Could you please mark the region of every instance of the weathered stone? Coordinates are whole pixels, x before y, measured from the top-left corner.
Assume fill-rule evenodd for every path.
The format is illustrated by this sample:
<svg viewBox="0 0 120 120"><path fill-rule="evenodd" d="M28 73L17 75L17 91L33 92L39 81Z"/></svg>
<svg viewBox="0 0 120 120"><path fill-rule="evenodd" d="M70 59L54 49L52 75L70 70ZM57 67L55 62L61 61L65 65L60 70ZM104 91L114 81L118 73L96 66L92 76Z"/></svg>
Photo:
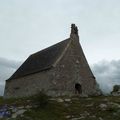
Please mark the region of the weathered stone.
<svg viewBox="0 0 120 120"><path fill-rule="evenodd" d="M16 107L19 109L24 109L24 106L18 106L20 107Z"/></svg>
<svg viewBox="0 0 120 120"><path fill-rule="evenodd" d="M64 102L64 100L60 98L59 99L58 97L57 102Z"/></svg>
<svg viewBox="0 0 120 120"><path fill-rule="evenodd" d="M65 118L69 119L70 118L72 117L69 115L68 114Z"/></svg>
<svg viewBox="0 0 120 120"><path fill-rule="evenodd" d="M87 107L91 107L95 104L92 103L87 105L85 106Z"/></svg>
<svg viewBox="0 0 120 120"><path fill-rule="evenodd" d="M55 98L51 98L48 100L54 101L57 99Z"/></svg>
<svg viewBox="0 0 120 120"><path fill-rule="evenodd" d="M120 96L120 92L119 91L117 92L113 92L111 93L113 97L114 96Z"/></svg>
<svg viewBox="0 0 120 120"><path fill-rule="evenodd" d="M5 92L4 97L8 98L11 97L19 97L30 96L38 93L41 91L43 91L48 95L56 97L57 96L66 96L64 95L72 96L77 95L83 97L87 97L90 95L99 95L100 93L98 89L96 80L92 72L86 59L83 51L81 46L79 42L78 30L74 23L73 25L72 23L71 33L69 38L46 49L31 55L11 77L6 81Z"/></svg>
<svg viewBox="0 0 120 120"><path fill-rule="evenodd" d="M15 107L14 107L11 109L13 113L17 112L19 110Z"/></svg>
<svg viewBox="0 0 120 120"><path fill-rule="evenodd" d="M120 96L120 85L114 85L113 88L113 92L112 90L111 95L116 96Z"/></svg>
<svg viewBox="0 0 120 120"><path fill-rule="evenodd" d="M91 114L86 111L85 111L81 114L80 115L81 117L85 117L84 118L89 116Z"/></svg>
<svg viewBox="0 0 120 120"><path fill-rule="evenodd" d="M120 104L112 102L108 102L108 106L114 108L120 108Z"/></svg>
<svg viewBox="0 0 120 120"><path fill-rule="evenodd" d="M10 118L16 118L17 116L17 114L16 113L12 114L12 117Z"/></svg>
<svg viewBox="0 0 120 120"><path fill-rule="evenodd" d="M64 104L65 107L69 107L71 105L67 103Z"/></svg>
<svg viewBox="0 0 120 120"><path fill-rule="evenodd" d="M94 115L88 117L92 118L96 118L96 116Z"/></svg>
<svg viewBox="0 0 120 120"><path fill-rule="evenodd" d="M86 118L82 116L83 117L73 118L70 120L78 120Z"/></svg>
<svg viewBox="0 0 120 120"><path fill-rule="evenodd" d="M92 100L92 98L88 98L85 100Z"/></svg>
<svg viewBox="0 0 120 120"><path fill-rule="evenodd" d="M104 102L108 102L109 100L106 98L103 99Z"/></svg>
<svg viewBox="0 0 120 120"><path fill-rule="evenodd" d="M67 102L71 102L71 99L68 98L63 101Z"/></svg>
<svg viewBox="0 0 120 120"><path fill-rule="evenodd" d="M79 96L82 97L87 98L88 96L88 95L83 93Z"/></svg>
<svg viewBox="0 0 120 120"><path fill-rule="evenodd" d="M103 104L101 104L98 106L102 109L100 110L106 110L108 106L107 105L102 103Z"/></svg>
<svg viewBox="0 0 120 120"><path fill-rule="evenodd" d="M27 109L29 109L33 107L29 105L28 105L24 107Z"/></svg>
<svg viewBox="0 0 120 120"><path fill-rule="evenodd" d="M0 118L2 119L3 117L4 116L0 114Z"/></svg>
<svg viewBox="0 0 120 120"><path fill-rule="evenodd" d="M99 117L99 120L105 120L101 117Z"/></svg>
<svg viewBox="0 0 120 120"><path fill-rule="evenodd" d="M120 91L120 85L114 85L113 90L113 92L117 92Z"/></svg>
<svg viewBox="0 0 120 120"><path fill-rule="evenodd" d="M12 114L12 118L16 118L18 116L23 114L26 110L24 109L20 109L22 110L18 110L16 113Z"/></svg>

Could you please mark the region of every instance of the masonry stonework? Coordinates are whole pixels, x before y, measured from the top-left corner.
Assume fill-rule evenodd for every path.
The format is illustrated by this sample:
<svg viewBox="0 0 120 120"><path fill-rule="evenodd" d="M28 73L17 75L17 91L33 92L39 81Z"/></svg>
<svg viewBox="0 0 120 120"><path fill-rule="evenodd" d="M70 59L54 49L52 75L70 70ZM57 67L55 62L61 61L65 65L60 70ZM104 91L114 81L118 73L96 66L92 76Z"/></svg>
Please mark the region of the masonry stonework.
<svg viewBox="0 0 120 120"><path fill-rule="evenodd" d="M81 46L79 42L79 37L76 31L77 29L75 25L75 30L70 30L72 31L69 39L66 40L68 41L67 43L62 51L55 61L53 63L51 67L47 69L31 74L30 74L20 77L14 79L10 79L6 81L5 93L4 96L7 97L17 97L30 96L40 92L40 91L44 91L47 94L51 96L55 96L68 95L70 96L78 94L83 95L81 94L90 95L99 95L100 92L99 91L97 88L97 84L94 76L91 70L85 57ZM76 91L76 88L78 88L78 91Z"/></svg>

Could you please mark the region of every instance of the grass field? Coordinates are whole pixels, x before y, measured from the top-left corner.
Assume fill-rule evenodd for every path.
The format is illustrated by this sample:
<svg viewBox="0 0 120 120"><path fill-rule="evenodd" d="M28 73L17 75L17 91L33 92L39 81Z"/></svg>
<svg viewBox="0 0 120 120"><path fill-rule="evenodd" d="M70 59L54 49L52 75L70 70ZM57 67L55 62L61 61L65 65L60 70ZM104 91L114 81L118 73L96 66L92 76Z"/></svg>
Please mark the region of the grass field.
<svg viewBox="0 0 120 120"><path fill-rule="evenodd" d="M36 99L35 101L30 99L31 100L25 99L13 99L5 100L2 98L0 98L0 105L2 105L6 104L9 106L15 104L18 106L24 106L28 105L33 106L25 112L24 113L22 116L18 116L15 118L10 118L8 119L11 120L120 120L120 97L106 96L101 96L99 97L92 97L84 98L74 97L70 98L66 97L60 98L51 99L45 98L41 100L41 98ZM0 120L5 120L9 118L3 118L3 119ZM47 99L47 100L45 103L44 100ZM41 103L43 104L41 107Z"/></svg>

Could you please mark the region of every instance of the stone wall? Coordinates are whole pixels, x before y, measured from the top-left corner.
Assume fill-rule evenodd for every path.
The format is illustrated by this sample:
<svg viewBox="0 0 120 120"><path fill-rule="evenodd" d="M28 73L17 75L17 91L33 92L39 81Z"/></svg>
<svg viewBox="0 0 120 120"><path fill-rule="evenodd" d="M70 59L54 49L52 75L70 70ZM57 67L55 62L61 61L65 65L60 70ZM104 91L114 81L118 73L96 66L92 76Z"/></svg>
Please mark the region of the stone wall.
<svg viewBox="0 0 120 120"><path fill-rule="evenodd" d="M92 73L86 60L81 47L79 44L79 38L75 36L72 37L68 49L62 57L54 67L48 70L45 70L45 71L33 74L17 79L9 80L6 82L5 93L5 97L17 97L30 96L39 92L39 91L43 91L52 96L67 95L75 95L75 84L78 83L82 86L82 94L91 95L95 94L97 93L96 88L96 82L94 77Z"/></svg>
<svg viewBox="0 0 120 120"><path fill-rule="evenodd" d="M61 94L64 94L65 91L67 91L74 95L75 93L75 84L78 83L82 86L82 93L88 95L98 94L96 88L97 84L94 76L91 70L90 69L88 64L84 55L81 47L79 43L79 39L77 38L73 38L73 40L71 40L71 43L68 49L65 54L62 58L59 63L55 69L55 76L53 81L54 81L56 89L61 89Z"/></svg>
<svg viewBox="0 0 120 120"><path fill-rule="evenodd" d="M51 85L51 81L53 78L52 79L53 73L54 72L48 71L47 70L42 72L34 74L32 74L24 77L18 78L20 79L15 79L6 81L5 93L4 96L7 97L17 97L30 96L37 93L38 92L42 90L49 90Z"/></svg>

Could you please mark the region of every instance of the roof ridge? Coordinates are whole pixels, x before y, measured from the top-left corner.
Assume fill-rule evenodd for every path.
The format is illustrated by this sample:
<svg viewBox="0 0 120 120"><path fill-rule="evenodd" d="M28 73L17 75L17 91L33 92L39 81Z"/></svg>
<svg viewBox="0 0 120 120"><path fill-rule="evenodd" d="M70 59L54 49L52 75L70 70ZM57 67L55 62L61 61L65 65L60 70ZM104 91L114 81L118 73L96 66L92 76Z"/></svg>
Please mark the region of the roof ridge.
<svg viewBox="0 0 120 120"><path fill-rule="evenodd" d="M48 49L52 47L58 45L56 44L61 44L61 43L70 39L71 38L67 38L67 39L61 41L50 46L40 50L40 51L34 53L29 56L35 55L40 52L46 51Z"/></svg>
<svg viewBox="0 0 120 120"><path fill-rule="evenodd" d="M62 58L66 52L71 42L71 39L69 37L69 41L63 51L63 53L61 53L61 54L54 64L53 65L54 68L59 62Z"/></svg>

